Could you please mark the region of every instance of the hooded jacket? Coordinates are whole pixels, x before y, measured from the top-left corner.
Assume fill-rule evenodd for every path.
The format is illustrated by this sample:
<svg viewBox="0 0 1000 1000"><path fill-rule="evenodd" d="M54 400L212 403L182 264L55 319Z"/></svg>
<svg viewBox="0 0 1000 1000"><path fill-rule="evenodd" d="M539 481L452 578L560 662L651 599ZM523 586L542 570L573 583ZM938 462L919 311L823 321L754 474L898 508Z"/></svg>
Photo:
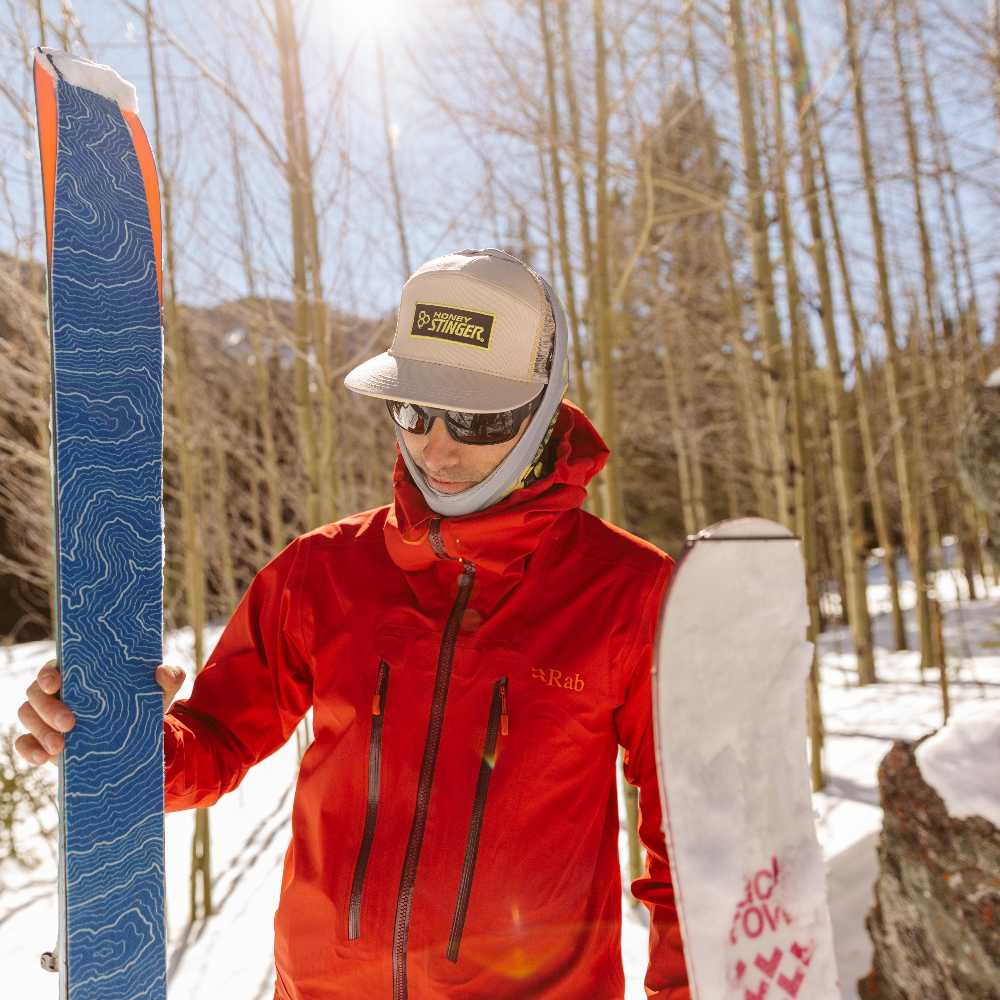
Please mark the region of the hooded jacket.
<svg viewBox="0 0 1000 1000"><path fill-rule="evenodd" d="M606 446L581 410L564 401L555 429L556 459L552 474L476 515L442 519L430 510L400 460L396 462L393 503L322 527L296 538L257 574L195 682L191 697L175 703L164 720L167 811L210 805L238 785L249 768L281 746L312 707L314 738L301 761L275 927L277 1000L434 1000L621 1000L623 994L618 802L615 775L618 746L625 747L625 777L640 789L639 835L647 851L646 874L630 887L650 912L650 953L645 992L659 1000L688 1000L684 959L661 822L653 743L650 670L657 611L673 565L661 550L581 510L586 485L608 459Z"/></svg>

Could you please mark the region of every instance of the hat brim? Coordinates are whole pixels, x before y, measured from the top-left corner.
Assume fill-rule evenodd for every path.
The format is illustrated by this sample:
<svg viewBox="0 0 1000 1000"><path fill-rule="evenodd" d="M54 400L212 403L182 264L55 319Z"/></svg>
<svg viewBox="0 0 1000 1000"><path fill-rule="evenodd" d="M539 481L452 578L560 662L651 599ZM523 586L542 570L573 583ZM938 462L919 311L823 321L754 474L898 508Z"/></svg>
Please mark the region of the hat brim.
<svg viewBox="0 0 1000 1000"><path fill-rule="evenodd" d="M353 368L343 380L347 388L361 394L384 399L395 399L432 407L478 413L486 413L514 409L534 399L544 388L545 383L501 378L491 374L463 370L450 366L383 353Z"/></svg>

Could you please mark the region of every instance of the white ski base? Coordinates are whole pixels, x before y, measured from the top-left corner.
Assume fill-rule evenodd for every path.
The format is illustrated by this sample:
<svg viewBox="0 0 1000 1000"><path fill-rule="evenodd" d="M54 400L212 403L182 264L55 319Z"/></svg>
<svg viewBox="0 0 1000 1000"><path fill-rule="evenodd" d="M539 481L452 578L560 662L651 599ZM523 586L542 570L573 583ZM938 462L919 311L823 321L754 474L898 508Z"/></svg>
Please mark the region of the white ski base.
<svg viewBox="0 0 1000 1000"><path fill-rule="evenodd" d="M828 1000L839 995L822 855L814 828L806 753L806 684L813 648L804 638L808 619L802 557L797 539L784 527L756 518L726 522L696 536L677 568L661 613L653 675L658 769L666 835L693 1000Z"/></svg>

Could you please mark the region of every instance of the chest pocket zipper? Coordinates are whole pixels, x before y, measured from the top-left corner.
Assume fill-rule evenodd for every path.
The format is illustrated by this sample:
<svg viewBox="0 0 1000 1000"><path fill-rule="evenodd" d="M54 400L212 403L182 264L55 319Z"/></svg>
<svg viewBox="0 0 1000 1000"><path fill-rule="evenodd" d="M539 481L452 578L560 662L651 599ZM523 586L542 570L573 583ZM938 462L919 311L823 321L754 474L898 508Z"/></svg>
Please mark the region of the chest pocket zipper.
<svg viewBox="0 0 1000 1000"><path fill-rule="evenodd" d="M499 736L508 736L509 720L507 693L508 681L506 677L495 681L480 769L476 789L457 901L446 956L451 961L456 963L469 901L489 783L499 754Z"/></svg>
<svg viewBox="0 0 1000 1000"><path fill-rule="evenodd" d="M365 875L375 831L380 787L381 748L385 703L389 677L389 666L384 660L380 660L375 689L372 702L371 732L369 746L368 767L367 805L363 835L354 872L349 908L348 939L354 940L360 937L361 906Z"/></svg>

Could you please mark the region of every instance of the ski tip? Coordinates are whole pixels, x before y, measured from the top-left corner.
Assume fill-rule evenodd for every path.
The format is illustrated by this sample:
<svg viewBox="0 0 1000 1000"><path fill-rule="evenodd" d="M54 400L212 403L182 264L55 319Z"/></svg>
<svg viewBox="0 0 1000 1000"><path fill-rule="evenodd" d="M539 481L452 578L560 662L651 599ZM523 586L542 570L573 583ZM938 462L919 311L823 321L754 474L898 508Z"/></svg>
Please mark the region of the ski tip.
<svg viewBox="0 0 1000 1000"><path fill-rule="evenodd" d="M718 541L722 540L737 541L797 541L799 537L782 524L759 517L745 517L732 519L716 523L689 537L688 544L700 541Z"/></svg>
<svg viewBox="0 0 1000 1000"><path fill-rule="evenodd" d="M122 110L138 115L138 105L136 89L132 84L125 80L110 66L99 64L54 48L38 46L35 51L35 63L53 77L60 79L69 84L89 90L117 103Z"/></svg>

